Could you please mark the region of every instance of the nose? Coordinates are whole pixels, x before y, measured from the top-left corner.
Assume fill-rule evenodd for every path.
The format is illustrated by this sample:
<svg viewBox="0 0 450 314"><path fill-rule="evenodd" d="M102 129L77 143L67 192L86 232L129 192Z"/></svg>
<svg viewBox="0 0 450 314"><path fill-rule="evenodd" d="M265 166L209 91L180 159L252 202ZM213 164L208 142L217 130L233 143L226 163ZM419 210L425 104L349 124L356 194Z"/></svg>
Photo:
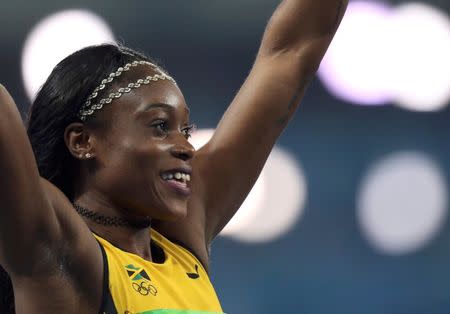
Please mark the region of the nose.
<svg viewBox="0 0 450 314"><path fill-rule="evenodd" d="M186 140L186 143L182 144L177 144L173 146L172 145L171 152L172 156L173 156L184 161L187 161L193 158L195 151L194 147L188 142Z"/></svg>

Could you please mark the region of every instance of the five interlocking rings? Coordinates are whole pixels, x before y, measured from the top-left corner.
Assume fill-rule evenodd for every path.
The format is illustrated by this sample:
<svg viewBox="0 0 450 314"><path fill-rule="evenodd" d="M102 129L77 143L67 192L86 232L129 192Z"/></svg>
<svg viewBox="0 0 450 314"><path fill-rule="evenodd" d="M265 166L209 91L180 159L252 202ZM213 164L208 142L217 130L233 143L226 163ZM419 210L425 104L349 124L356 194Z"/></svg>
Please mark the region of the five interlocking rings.
<svg viewBox="0 0 450 314"><path fill-rule="evenodd" d="M141 294L141 295L146 296L150 294L154 296L156 296L157 292L157 290L154 286L147 282L144 281L139 284L137 283L133 283L132 285L134 290Z"/></svg>

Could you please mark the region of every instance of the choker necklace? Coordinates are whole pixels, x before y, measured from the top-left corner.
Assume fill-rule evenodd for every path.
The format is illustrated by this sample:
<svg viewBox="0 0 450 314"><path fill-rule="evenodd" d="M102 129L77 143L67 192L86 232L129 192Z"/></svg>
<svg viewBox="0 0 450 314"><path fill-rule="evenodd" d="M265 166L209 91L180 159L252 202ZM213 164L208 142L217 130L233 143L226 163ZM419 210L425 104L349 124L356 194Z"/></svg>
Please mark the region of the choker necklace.
<svg viewBox="0 0 450 314"><path fill-rule="evenodd" d="M128 220L123 218L117 217L111 217L102 215L91 210L74 203L73 205L79 215L88 219L98 224L106 226L121 227L136 229L141 229L150 227L151 223L150 217L147 217L140 220Z"/></svg>

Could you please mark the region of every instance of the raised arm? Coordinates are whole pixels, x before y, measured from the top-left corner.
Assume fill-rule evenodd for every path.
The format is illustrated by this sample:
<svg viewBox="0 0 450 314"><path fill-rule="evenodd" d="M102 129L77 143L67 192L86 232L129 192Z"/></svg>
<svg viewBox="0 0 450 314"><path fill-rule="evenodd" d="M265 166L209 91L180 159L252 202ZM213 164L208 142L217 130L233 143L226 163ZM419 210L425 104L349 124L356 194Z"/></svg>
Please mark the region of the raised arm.
<svg viewBox="0 0 450 314"><path fill-rule="evenodd" d="M202 195L205 200L206 217L205 221L207 242L217 235L238 209L256 180L276 140L297 108L307 86L314 75L338 27L346 9L348 0L285 0L279 6L269 21L254 65L247 79L220 122L212 139L197 155L196 162L205 180Z"/></svg>
<svg viewBox="0 0 450 314"><path fill-rule="evenodd" d="M0 174L0 263L11 273L20 273L27 270L43 249L42 244L59 232L55 214L42 186L31 147L28 140L20 115L13 100L4 87L0 85Z"/></svg>
<svg viewBox="0 0 450 314"><path fill-rule="evenodd" d="M78 254L78 243L83 242L84 246L95 252L99 250L86 226L71 208L70 203L58 189L39 176L36 162L21 117L13 100L4 87L0 85L0 232L0 263L12 276L25 277L30 276L34 273L47 274L59 261L63 260L63 254Z"/></svg>

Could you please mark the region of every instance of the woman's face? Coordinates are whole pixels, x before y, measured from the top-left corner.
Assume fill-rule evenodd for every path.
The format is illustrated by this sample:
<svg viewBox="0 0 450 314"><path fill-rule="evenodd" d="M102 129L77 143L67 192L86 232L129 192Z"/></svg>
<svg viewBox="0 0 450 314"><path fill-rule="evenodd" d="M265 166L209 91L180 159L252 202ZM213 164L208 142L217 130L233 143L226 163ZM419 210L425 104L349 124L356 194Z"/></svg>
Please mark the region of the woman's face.
<svg viewBox="0 0 450 314"><path fill-rule="evenodd" d="M122 208L126 208L132 214L149 216L161 220L168 220L183 217L187 214L187 203L190 193L191 162L195 150L188 141L190 129L189 120L189 111L182 93L174 83L166 80L160 80L140 87L114 100L97 113L101 119L108 120L106 130L92 133L92 143L97 165L95 173L87 180L92 180L96 190ZM152 69L146 67L133 74L132 82L139 78L155 74Z"/></svg>

